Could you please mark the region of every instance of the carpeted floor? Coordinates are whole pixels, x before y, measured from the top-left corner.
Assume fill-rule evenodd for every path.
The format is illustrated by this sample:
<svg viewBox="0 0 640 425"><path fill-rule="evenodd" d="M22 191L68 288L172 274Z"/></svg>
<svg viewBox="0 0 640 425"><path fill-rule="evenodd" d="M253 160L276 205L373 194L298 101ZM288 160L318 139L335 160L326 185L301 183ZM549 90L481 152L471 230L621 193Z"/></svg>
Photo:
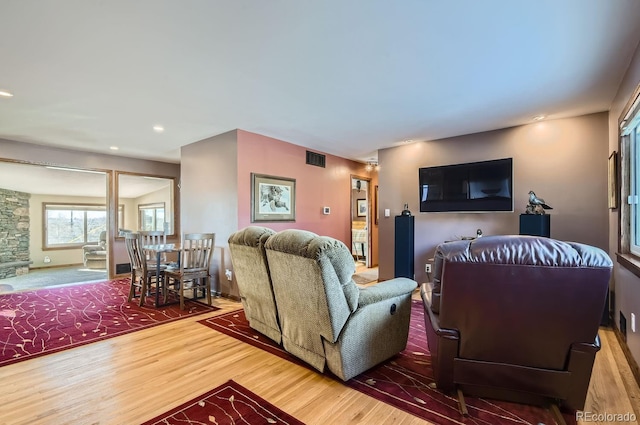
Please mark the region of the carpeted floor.
<svg viewBox="0 0 640 425"><path fill-rule="evenodd" d="M268 424L280 424L303 425L303 423L237 383L231 380L224 384L171 410L144 423L143 425L198 424L249 424L253 425Z"/></svg>
<svg viewBox="0 0 640 425"><path fill-rule="evenodd" d="M188 317L217 310L217 308L189 300L184 311L176 304L158 308L153 307L153 297L147 297L145 306L139 307L136 300L128 303L129 279L66 286L0 295L0 366L98 341Z"/></svg>
<svg viewBox="0 0 640 425"><path fill-rule="evenodd" d="M428 348L424 326L424 313L421 301L413 301L408 345L406 349L395 357L344 383L350 387L362 392L380 401L387 403L435 424L451 425L460 423L482 425L545 424L550 425L555 423L553 415L550 411L537 407L471 397L465 397L470 416L465 418L459 413L457 399L430 386L434 381L430 365L431 357ZM243 309L200 321L204 325L288 360L309 367L301 361L286 352L272 341L248 326ZM575 424L575 415L564 414L567 424Z"/></svg>
<svg viewBox="0 0 640 425"><path fill-rule="evenodd" d="M0 280L0 293L6 293L16 291L30 290L47 287L57 286L76 283L103 281L107 279L107 272L103 269L87 269L81 265L67 267L36 269L31 270L28 274L13 277Z"/></svg>

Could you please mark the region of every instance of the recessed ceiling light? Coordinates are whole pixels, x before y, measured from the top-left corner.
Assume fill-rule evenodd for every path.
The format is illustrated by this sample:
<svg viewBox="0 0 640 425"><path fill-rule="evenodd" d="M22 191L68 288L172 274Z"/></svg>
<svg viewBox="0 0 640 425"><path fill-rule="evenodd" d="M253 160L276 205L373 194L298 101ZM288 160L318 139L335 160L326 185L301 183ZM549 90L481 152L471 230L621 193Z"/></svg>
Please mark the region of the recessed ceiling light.
<svg viewBox="0 0 640 425"><path fill-rule="evenodd" d="M160 133L164 131L164 127L160 125L154 125L153 128L154 131L158 133Z"/></svg>
<svg viewBox="0 0 640 425"><path fill-rule="evenodd" d="M111 145L110 150L115 150L113 151L118 150L119 150L119 147L116 146L112 146Z"/></svg>
<svg viewBox="0 0 640 425"><path fill-rule="evenodd" d="M544 115L536 115L538 116L534 116L533 119L535 121L540 121L546 118L546 116Z"/></svg>
<svg viewBox="0 0 640 425"><path fill-rule="evenodd" d="M13 94L8 91L4 90L0 90L0 96L5 97L13 97Z"/></svg>

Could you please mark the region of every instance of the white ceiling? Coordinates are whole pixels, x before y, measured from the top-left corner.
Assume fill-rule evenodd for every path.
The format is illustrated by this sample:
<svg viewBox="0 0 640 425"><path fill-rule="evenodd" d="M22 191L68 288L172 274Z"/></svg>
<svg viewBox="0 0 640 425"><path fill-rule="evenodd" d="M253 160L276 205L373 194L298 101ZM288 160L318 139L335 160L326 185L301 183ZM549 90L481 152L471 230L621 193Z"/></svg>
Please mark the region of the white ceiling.
<svg viewBox="0 0 640 425"><path fill-rule="evenodd" d="M179 147L236 128L247 130L344 157L364 161L377 156L377 150L408 140L430 140L530 123L533 116L545 113L550 119L607 111L640 38L640 0L455 0L324 0L316 2L295 0L136 0L85 1L0 0L0 89L12 91L14 98L0 98L0 138L106 153L110 146L119 146L118 155L179 162ZM151 130L156 123L166 127L160 135Z"/></svg>
<svg viewBox="0 0 640 425"><path fill-rule="evenodd" d="M23 164L0 161L0 188L33 194L46 195L85 196L106 198L107 188L106 173L88 172L83 170L61 169L56 169L38 165ZM134 198L157 191L171 185L173 181L168 179L161 179L134 175L118 174L118 192L119 198Z"/></svg>

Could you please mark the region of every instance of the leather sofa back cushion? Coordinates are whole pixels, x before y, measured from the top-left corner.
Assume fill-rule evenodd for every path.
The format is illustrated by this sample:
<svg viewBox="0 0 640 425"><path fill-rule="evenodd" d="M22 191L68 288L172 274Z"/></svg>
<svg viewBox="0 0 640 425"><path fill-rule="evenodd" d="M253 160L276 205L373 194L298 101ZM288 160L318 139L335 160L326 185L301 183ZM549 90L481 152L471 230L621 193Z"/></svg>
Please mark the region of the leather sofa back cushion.
<svg viewBox="0 0 640 425"><path fill-rule="evenodd" d="M462 358L527 365L543 368L563 370L565 358L571 344L575 342L592 343L597 332L611 272L612 263L607 254L599 248L532 236L491 236L469 241L458 241L439 245L437 256L442 259L441 283L439 290L439 318L441 327L458 330L461 336L459 354Z"/></svg>
<svg viewBox="0 0 640 425"><path fill-rule="evenodd" d="M516 235L485 236L472 240L464 240L440 244L438 249L446 262L477 262L499 264L536 265L558 267L612 267L612 261L605 252L595 247L573 242L567 242L541 237Z"/></svg>
<svg viewBox="0 0 640 425"><path fill-rule="evenodd" d="M444 243L437 246L434 258L433 285L431 309L434 313L439 314L441 299L441 284L444 262L482 263L487 264L544 266L557 267L593 267L612 268L611 260L604 251L594 247L574 242L564 242L548 238L517 235L484 236L473 240L463 240Z"/></svg>

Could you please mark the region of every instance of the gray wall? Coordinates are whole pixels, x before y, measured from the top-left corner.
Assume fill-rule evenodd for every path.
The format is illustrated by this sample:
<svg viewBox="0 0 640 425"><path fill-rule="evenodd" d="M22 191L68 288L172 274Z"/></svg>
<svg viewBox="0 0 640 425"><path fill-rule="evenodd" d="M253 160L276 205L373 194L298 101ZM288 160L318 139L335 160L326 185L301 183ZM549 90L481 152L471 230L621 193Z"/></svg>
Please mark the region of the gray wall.
<svg viewBox="0 0 640 425"><path fill-rule="evenodd" d="M640 322L640 279L618 263L614 262L614 277L613 286L615 302L614 321L618 325L621 311L627 319L627 344L636 362L640 364L640 332L632 333L630 322L631 313L635 313L638 322ZM618 144L618 120L627 102L640 82L640 45L638 47L633 58L612 105L609 116L609 151L619 151ZM608 213L608 222L610 234L609 241L609 253L615 261L615 254L618 249L618 209ZM640 330L640 323L637 323L637 330Z"/></svg>
<svg viewBox="0 0 640 425"><path fill-rule="evenodd" d="M434 255L435 247L441 242L474 235L479 227L485 235L500 234L517 234L519 230L519 215L524 211L528 201L528 191L533 190L551 205L551 236L557 239L581 242L608 249L607 168L608 151L607 134L607 112L573 118L543 121L528 125L434 141L419 142L379 151L380 170L379 209L391 209L391 217L380 217L379 234L381 247L389 247L380 251L379 270L381 279L390 279L394 273L394 216L400 214L404 203L408 203L410 211L416 216L415 243L415 271L418 282L425 282L424 263ZM514 213L419 213L418 168L423 167L478 161L512 157L514 170Z"/></svg>
<svg viewBox="0 0 640 425"><path fill-rule="evenodd" d="M227 241L231 233L238 229L238 205L237 170L238 166L237 149L237 131L229 132L181 147L181 217L184 233L215 232L216 237L211 270L213 289L225 295L239 297L236 285L226 279L224 272L226 268L231 268Z"/></svg>

